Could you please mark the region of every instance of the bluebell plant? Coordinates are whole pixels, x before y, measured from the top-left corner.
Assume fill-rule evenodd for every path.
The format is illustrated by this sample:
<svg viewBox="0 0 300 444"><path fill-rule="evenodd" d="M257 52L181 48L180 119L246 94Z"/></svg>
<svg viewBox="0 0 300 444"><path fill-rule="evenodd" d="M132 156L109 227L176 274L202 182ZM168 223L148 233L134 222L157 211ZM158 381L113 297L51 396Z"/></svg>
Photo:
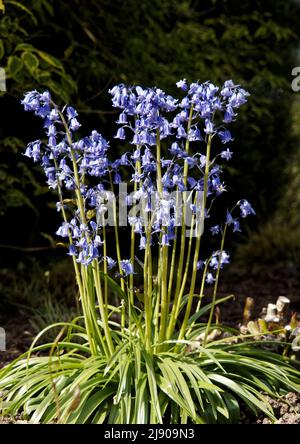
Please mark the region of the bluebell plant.
<svg viewBox="0 0 300 444"><path fill-rule="evenodd" d="M109 91L113 107L118 110L114 140L110 142L95 130L83 138L77 111L71 106L58 107L48 92L30 91L22 100L25 111L30 111L43 120L44 138L28 144L25 155L43 167L49 187L58 193L57 211L62 215L62 223L57 232L73 261L84 323L84 333L77 327L88 344L80 346L95 359L106 359L103 376L105 391L120 371L117 389L111 391L113 405L112 412L103 413L103 421L164 422L164 413L172 421L210 422L219 419L215 405L225 409L233 394L221 397L214 383L225 383L225 376L203 377L201 364L211 366L216 360L210 334L216 305L220 271L231 259L224 247L227 230L241 232L240 220L256 213L247 199L242 199L229 209L220 223L211 222L214 203L227 189L222 177L222 163L230 161L232 156L230 124L236 120L239 108L246 103L249 93L229 79L220 88L209 81L190 83L184 79L177 82L180 98L175 98L158 88L129 87L123 84L115 86ZM220 239L219 248L208 255L201 242L204 234ZM190 345L201 332L197 359L180 361L179 356L188 356ZM243 398L272 416L269 409L244 387ZM202 307L205 288L212 285L212 300L208 306ZM199 389L202 383L214 395L202 398ZM135 404L131 409L131 385L136 385ZM191 384L199 405L196 409L189 392ZM207 311L209 320L199 325L199 317ZM45 412L37 408L34 419L42 419ZM150 406L145 405L140 392L151 399ZM204 406L207 402L213 405L211 413L205 412ZM129 249L123 241L123 233L128 233ZM240 358L239 365L249 365L246 357ZM73 412L64 409L65 414L71 422ZM190 378L187 386L184 379L179 371ZM126 414L123 403L125 398L129 402ZM169 379L175 381L166 387L164 380ZM116 305L112 296L115 292L119 297ZM126 368L121 370L123 352ZM71 341L66 340L62 343L68 348ZM160 375L155 380L155 367ZM83 420L78 413L76 421ZM234 384L232 391L239 392Z"/></svg>

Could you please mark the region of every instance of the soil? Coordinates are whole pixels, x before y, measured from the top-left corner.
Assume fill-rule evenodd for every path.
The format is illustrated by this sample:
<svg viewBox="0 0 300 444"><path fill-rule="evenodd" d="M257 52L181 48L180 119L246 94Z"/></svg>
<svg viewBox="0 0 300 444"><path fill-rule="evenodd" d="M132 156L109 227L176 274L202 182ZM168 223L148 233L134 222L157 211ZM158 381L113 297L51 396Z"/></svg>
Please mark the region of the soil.
<svg viewBox="0 0 300 444"><path fill-rule="evenodd" d="M7 351L0 351L0 368L7 364L20 355L28 350L33 338L33 334L28 317L23 311L16 309L11 309L7 311L0 311L0 326L5 329L6 337L6 341Z"/></svg>
<svg viewBox="0 0 300 444"><path fill-rule="evenodd" d="M300 313L300 272L292 265L276 265L244 271L233 269L224 272L219 287L218 296L222 297L231 294L235 295L234 301L225 302L221 307L221 323L236 327L241 323L246 296L251 297L256 301L253 311L253 317L258 317L262 309L269 303L275 303L279 296L287 296L291 301L291 312ZM33 332L28 317L24 311L9 307L9 310L0 310L0 326L5 329L7 349L4 353L0 351L0 368L2 367L27 350L31 343L33 336ZM270 399L278 424L300 424L300 394L288 393L281 401ZM246 415L242 423L271 424L270 419L263 417L254 419ZM9 423L27 423L20 418L0 417L0 424Z"/></svg>
<svg viewBox="0 0 300 444"><path fill-rule="evenodd" d="M279 264L270 266L261 266L257 269L253 268L248 270L240 270L235 267L234 269L225 270L221 276L218 292L218 296L221 297L232 294L236 297L232 300L220 305L221 315L221 322L235 327L242 321L245 298L250 297L254 299L255 303L252 314L253 318L257 318L260 314L263 307L266 307L268 303L276 303L278 296L285 296L290 299L290 312L300 313L300 271L292 264Z"/></svg>
<svg viewBox="0 0 300 444"><path fill-rule="evenodd" d="M267 398L273 409L275 415L278 419L274 424L300 424L300 394L290 393L284 396L282 400L275 400L267 396ZM260 417L256 422L258 424L272 424L269 418Z"/></svg>

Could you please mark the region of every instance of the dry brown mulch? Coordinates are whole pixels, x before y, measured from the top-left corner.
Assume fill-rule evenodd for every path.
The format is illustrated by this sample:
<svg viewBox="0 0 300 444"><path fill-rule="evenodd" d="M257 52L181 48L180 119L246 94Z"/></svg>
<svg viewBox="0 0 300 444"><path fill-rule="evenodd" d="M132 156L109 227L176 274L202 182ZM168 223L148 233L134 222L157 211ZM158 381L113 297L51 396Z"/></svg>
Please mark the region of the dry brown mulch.
<svg viewBox="0 0 300 444"><path fill-rule="evenodd" d="M224 270L221 276L218 293L218 297L222 297L234 293L235 299L224 303L219 306L221 311L221 322L235 327L241 322L243 315L243 310L246 297L250 297L255 300L255 304L253 312L253 318L259 317L262 308L267 306L268 303L275 303L279 296L286 296L291 300L290 311L300 313L300 269L292 264L279 264L259 267L246 270L235 267Z"/></svg>

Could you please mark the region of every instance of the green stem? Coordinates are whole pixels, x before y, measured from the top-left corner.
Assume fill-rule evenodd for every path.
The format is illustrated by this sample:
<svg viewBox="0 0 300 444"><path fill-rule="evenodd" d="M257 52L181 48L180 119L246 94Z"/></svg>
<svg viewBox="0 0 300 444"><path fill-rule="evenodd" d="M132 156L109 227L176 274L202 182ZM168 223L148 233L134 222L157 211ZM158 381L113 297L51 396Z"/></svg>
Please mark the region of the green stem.
<svg viewBox="0 0 300 444"><path fill-rule="evenodd" d="M114 348L112 340L110 328L108 323L107 308L104 303L102 290L101 285L100 273L99 264L97 260L93 260L93 270L94 284L96 289L96 293L99 307L101 317L106 340L108 345L109 353L111 355L113 354L114 350Z"/></svg>
<svg viewBox="0 0 300 444"><path fill-rule="evenodd" d="M92 333L94 329L90 321L90 317L88 313L88 303L86 295L86 286L84 286L82 280L83 276L79 270L79 266L74 255L72 257L75 274L80 296L80 300L83 312L90 348L93 355L97 355L97 348L95 344L94 336ZM64 207L63 198L60 180L57 180L57 186L58 194L62 210L63 219L65 223L68 223L67 216ZM73 245L73 240L71 234L70 229L68 229L68 236L70 245ZM56 171L58 171L58 167L57 162L53 154L53 158ZM99 336L101 344L103 344L103 340L99 331Z"/></svg>
<svg viewBox="0 0 300 444"><path fill-rule="evenodd" d="M182 280L180 291L175 299L170 321L169 324L167 338L170 339L174 331L180 308L180 304L183 296L186 285L189 269L191 252L192 248L193 238L192 233L192 229L194 222L195 217L193 215L191 223L191 229L188 248L186 263L184 274Z"/></svg>
<svg viewBox="0 0 300 444"><path fill-rule="evenodd" d="M157 176L157 188L160 198L162 195L162 179L161 160L161 152L160 135L159 130L157 130L156 135L156 148L157 146L156 156Z"/></svg>
<svg viewBox="0 0 300 444"><path fill-rule="evenodd" d="M102 223L103 243L103 257L104 255L103 264L103 271L105 276L104 279L104 301L106 310L107 312L108 302L108 287L107 274L108 270L107 263L107 245L106 228L105 224L104 215L102 217ZM107 314L105 315L108 315L108 311Z"/></svg>
<svg viewBox="0 0 300 444"><path fill-rule="evenodd" d="M204 268L199 295L199 299L195 312L196 313L200 310L202 301L204 294L204 290L205 282L207 271L211 258L208 260L207 260ZM188 337L192 330L194 325L195 325L195 320L190 326L189 330L187 331L186 336Z"/></svg>
<svg viewBox="0 0 300 444"><path fill-rule="evenodd" d="M204 339L204 346L206 345L207 339L211 325L212 320L215 308L215 304L216 300L219 278L221 266L221 261L222 253L224 249L224 245L227 228L227 224L225 224L221 242L221 246L219 254L218 266L215 280L211 307L208 321L206 327Z"/></svg>
<svg viewBox="0 0 300 444"><path fill-rule="evenodd" d="M161 321L160 323L159 342L163 342L166 338L166 328L169 314L168 293L167 281L168 259L168 246L162 244L159 250L159 255L161 258L161 302L160 317ZM162 181L161 158L161 152L160 135L159 130L157 130L156 137L156 145L157 149L156 154L157 176L157 187L159 198L162 198ZM162 235L160 237L162 240Z"/></svg>
<svg viewBox="0 0 300 444"><path fill-rule="evenodd" d="M178 228L177 224L177 220L176 219L175 233L174 242L173 240L172 255L170 269L169 283L168 290L168 297L170 301L171 299L173 285L173 281L175 269L176 254L177 244ZM176 207L178 210L179 206L179 193L178 188L177 186L176 195Z"/></svg>
<svg viewBox="0 0 300 444"><path fill-rule="evenodd" d="M88 268L82 265L81 268L81 274L84 284L84 288L85 290L84 295L84 299L83 310L85 314L87 322L87 334L93 344L97 336L102 346L104 353L108 356L107 348L105 343L102 337L97 324L97 320L95 308L95 301L93 287L93 282L90 283L90 280L88 274ZM94 344L92 350L94 351L94 355L98 355L97 348Z"/></svg>
<svg viewBox="0 0 300 444"><path fill-rule="evenodd" d="M195 288L197 272L197 265L199 256L200 246L202 236L200 232L195 242L196 243L193 264L191 282L187 305L183 322L179 334L178 339L182 339L184 337L192 306ZM206 153L206 159L204 179L204 185L202 210L203 224L205 220L205 212L207 196L209 175L210 159L211 146L212 136L209 134L208 139Z"/></svg>
<svg viewBox="0 0 300 444"><path fill-rule="evenodd" d="M119 237L118 227L117 214L116 203L114 198L113 200L113 209L114 225L114 229L116 244L116 250L118 266L120 275L122 275L121 259L121 255ZM125 286L124 281L121 277L120 281L120 285L123 292L125 291ZM112 192L114 192L113 184L112 179L110 173L110 183Z"/></svg>
<svg viewBox="0 0 300 444"><path fill-rule="evenodd" d="M133 224L131 231L131 247L130 258L132 265L134 265L135 259L135 235L134 226ZM129 283L130 287L129 292L132 305L134 302L134 276L132 273L129 278ZM141 172L141 167L140 162L138 159L135 163L135 171ZM134 191L137 191L138 185L135 181L134 184Z"/></svg>
<svg viewBox="0 0 300 444"><path fill-rule="evenodd" d="M110 354L113 354L114 349L112 340L111 333L108 322L108 318L106 312L100 281L99 264L96 258L93 262L93 273L94 283L96 290L97 297L104 331ZM68 126L64 117L62 113L58 110L61 119L65 129L70 150L73 165L73 169L75 182L75 191L77 199L77 203L79 210L82 222L86 225L87 223L85 215L84 201L80 189L80 181L75 153L72 147L73 143L71 135ZM95 331L97 328L97 323L95 326ZM89 236L87 236L87 240L89 241Z"/></svg>
<svg viewBox="0 0 300 444"><path fill-rule="evenodd" d="M186 212L186 194L187 193L183 192L183 197L182 208L183 208L181 224L181 234L179 255L179 259L176 278L175 296L174 300L176 301L173 306L172 315L174 318L178 299L182 282L182 273L184 261L185 253L186 232L185 228ZM187 162L185 159L184 164L183 183L186 188L187 183L188 169L189 167ZM193 115L193 104L190 110L189 119L187 127L187 132L189 133L191 127ZM188 155L189 153L189 141L187 137L185 146L185 150Z"/></svg>
<svg viewBox="0 0 300 444"><path fill-rule="evenodd" d="M160 331L158 341L159 343L163 342L166 338L166 332L169 313L168 293L167 288L167 280L168 258L168 246L162 246L162 253L161 251L162 259L162 268L161 291L161 304L160 317L161 321L160 326ZM164 350L164 346L160 347L159 346L159 350Z"/></svg>
<svg viewBox="0 0 300 444"><path fill-rule="evenodd" d="M152 316L151 297L152 291L150 294L149 281L149 265L151 247L150 244L151 229L148 225L147 229L146 244L144 260L144 303L145 321L145 325L146 333L145 331L146 343L146 348L150 353L151 349L151 328ZM152 275L151 278L152 280Z"/></svg>

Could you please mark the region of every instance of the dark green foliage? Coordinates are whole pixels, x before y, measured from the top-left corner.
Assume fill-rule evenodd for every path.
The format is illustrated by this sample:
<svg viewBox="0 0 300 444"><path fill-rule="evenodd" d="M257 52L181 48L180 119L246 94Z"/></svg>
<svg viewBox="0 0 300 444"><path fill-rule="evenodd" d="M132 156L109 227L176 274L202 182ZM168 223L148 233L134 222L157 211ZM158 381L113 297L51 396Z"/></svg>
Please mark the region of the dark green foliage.
<svg viewBox="0 0 300 444"><path fill-rule="evenodd" d="M112 110L106 90L113 84L120 82L156 85L173 93L178 78L209 80L220 83L229 78L243 85L251 94L247 109L238 125L233 128L238 159L227 172L230 188L236 190L234 198L245 197L252 201L262 219L274 210L285 180L285 168L292 145L289 135L290 127L290 103L292 99L291 83L292 51L298 43L297 28L299 13L296 3L290 0L257 0L244 2L211 0L202 1L148 0L141 2L134 0L90 0L84 3L74 0L71 8L68 2L49 0L36 0L31 6L24 0L17 2L6 2L6 10L0 22L0 48L1 64L6 68L8 92L3 95L1 107L4 111L1 121L1 131L6 138L14 136L26 141L31 140L31 126L33 121L22 113L18 103L23 91L34 88L49 88L62 102L71 100L81 113L81 119L89 130L95 126L109 138L114 132ZM7 157L7 147L0 143L7 175L15 177L13 188L21 191L23 197L11 196L10 186L2 199L2 212L6 207L32 205L35 200L32 196L38 192L35 185L36 173L31 171L33 178L21 183L14 166L19 162L23 143L16 144L17 152ZM46 212L45 205L38 201L34 203L37 213ZM35 231L50 231L49 226L37 222Z"/></svg>
<svg viewBox="0 0 300 444"><path fill-rule="evenodd" d="M6 12L1 19L0 26L0 34L1 38L0 49L0 54L1 66L5 69L8 86L8 94L18 96L28 89L39 86L41 88L48 88L60 95L63 100L68 100L72 92L76 91L76 84L72 79L65 71L61 61L53 55L45 51L40 45L37 46L30 44L39 33L40 35L38 18L25 1L21 2L7 2ZM37 1L40 6L47 2L41 1Z"/></svg>

